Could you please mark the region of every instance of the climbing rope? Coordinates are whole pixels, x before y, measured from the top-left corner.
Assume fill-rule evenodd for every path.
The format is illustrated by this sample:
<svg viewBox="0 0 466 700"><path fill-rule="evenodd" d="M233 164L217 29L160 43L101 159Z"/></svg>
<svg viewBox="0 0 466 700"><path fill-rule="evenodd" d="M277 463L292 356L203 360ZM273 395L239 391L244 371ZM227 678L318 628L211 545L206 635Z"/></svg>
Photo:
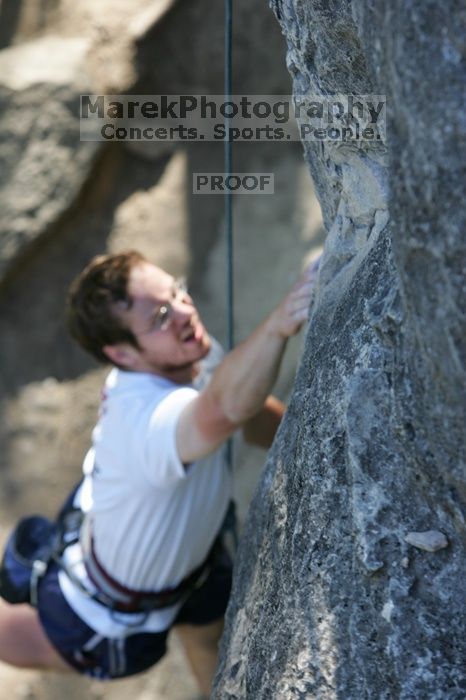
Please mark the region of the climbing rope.
<svg viewBox="0 0 466 700"><path fill-rule="evenodd" d="M232 209L232 192L227 188L225 192L225 224L227 267L227 327L228 351L234 347L234 295L233 232ZM232 0L225 0L225 26L224 31L225 35L224 54L224 99L226 103L231 100L232 82ZM224 143L224 171L225 178L232 173L232 143L229 137L230 117L225 117L224 121L227 137Z"/></svg>
<svg viewBox="0 0 466 700"><path fill-rule="evenodd" d="M226 262L226 290L227 312L227 345L229 352L234 346L234 271L233 248L232 192L227 188L224 195L225 214ZM224 0L224 102L230 101L232 89L232 0ZM235 502L231 501L224 527L224 536L231 541L226 543L233 555L238 545L238 538ZM230 132L230 118L225 115L224 120L226 138L224 144L224 174L225 180L232 171L232 143L229 136ZM231 437L227 442L226 457L229 470L233 471L233 441Z"/></svg>
<svg viewBox="0 0 466 700"><path fill-rule="evenodd" d="M227 312L227 347L230 352L234 346L234 271L233 248L232 193L227 187L224 194L225 216L226 260L226 290ZM232 82L232 0L224 0L224 99L225 103L231 100ZM224 173L225 181L232 171L232 143L229 137L230 117L225 116L224 121L226 137L224 143ZM232 470L233 452L233 445L231 437L227 444L227 457L228 465Z"/></svg>

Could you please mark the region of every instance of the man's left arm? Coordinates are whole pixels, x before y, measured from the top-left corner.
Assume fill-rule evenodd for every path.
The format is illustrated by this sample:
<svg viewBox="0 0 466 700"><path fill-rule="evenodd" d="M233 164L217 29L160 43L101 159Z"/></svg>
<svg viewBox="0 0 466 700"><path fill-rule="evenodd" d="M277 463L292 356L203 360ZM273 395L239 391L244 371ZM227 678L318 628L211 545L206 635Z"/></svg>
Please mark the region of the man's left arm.
<svg viewBox="0 0 466 700"><path fill-rule="evenodd" d="M286 408L285 404L275 397L269 394L260 411L245 422L242 427L243 435L246 442L266 449L270 448Z"/></svg>

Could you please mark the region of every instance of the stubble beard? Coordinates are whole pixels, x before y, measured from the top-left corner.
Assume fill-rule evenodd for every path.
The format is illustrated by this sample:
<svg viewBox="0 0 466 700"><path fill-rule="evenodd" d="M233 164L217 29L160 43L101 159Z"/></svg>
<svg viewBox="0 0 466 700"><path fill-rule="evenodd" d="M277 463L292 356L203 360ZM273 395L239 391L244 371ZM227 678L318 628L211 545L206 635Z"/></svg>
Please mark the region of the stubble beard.
<svg viewBox="0 0 466 700"><path fill-rule="evenodd" d="M174 363L165 363L154 367L154 372L176 383L184 384L185 383L191 383L199 371L199 364L207 355L211 348L211 342L206 330L205 333L203 347L203 351L200 357L186 362Z"/></svg>

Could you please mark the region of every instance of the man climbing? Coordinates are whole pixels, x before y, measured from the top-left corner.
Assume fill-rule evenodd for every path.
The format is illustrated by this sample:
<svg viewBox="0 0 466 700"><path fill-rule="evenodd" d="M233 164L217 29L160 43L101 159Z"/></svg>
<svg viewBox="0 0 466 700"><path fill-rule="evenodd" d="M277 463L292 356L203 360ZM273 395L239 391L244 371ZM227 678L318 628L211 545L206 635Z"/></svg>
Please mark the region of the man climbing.
<svg viewBox="0 0 466 700"><path fill-rule="evenodd" d="M75 670L99 679L121 678L147 669L163 656L169 629L176 627L203 694L209 694L217 657L217 648L231 585L231 563L219 536L231 496L230 474L224 459L224 441L241 426L248 440L266 447L271 444L283 413L283 404L268 394L275 381L288 338L297 333L305 321L316 276L316 266L310 267L297 285L247 339L224 358L218 345L207 333L190 296L174 278L133 251L94 258L71 286L68 308L70 332L97 360L114 364L104 388L99 420L93 432L93 444L84 461L84 479L70 500L85 513L79 540L66 547L61 568L52 563L39 583L37 606L0 604L0 659L17 666L59 670Z"/></svg>

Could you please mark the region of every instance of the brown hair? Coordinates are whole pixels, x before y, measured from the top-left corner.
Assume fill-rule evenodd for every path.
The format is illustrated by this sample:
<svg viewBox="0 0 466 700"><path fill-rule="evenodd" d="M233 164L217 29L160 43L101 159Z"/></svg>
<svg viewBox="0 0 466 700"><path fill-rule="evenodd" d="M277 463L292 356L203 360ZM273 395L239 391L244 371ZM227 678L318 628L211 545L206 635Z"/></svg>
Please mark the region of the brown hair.
<svg viewBox="0 0 466 700"><path fill-rule="evenodd" d="M100 362L108 363L109 359L102 350L104 346L124 342L128 343L138 348L137 339L129 329L124 327L112 307L117 302L123 302L131 309L132 301L127 292L129 276L133 267L141 263L146 262L146 258L136 251L131 250L117 254L96 256L70 285L67 301L67 318L68 328L73 338Z"/></svg>

